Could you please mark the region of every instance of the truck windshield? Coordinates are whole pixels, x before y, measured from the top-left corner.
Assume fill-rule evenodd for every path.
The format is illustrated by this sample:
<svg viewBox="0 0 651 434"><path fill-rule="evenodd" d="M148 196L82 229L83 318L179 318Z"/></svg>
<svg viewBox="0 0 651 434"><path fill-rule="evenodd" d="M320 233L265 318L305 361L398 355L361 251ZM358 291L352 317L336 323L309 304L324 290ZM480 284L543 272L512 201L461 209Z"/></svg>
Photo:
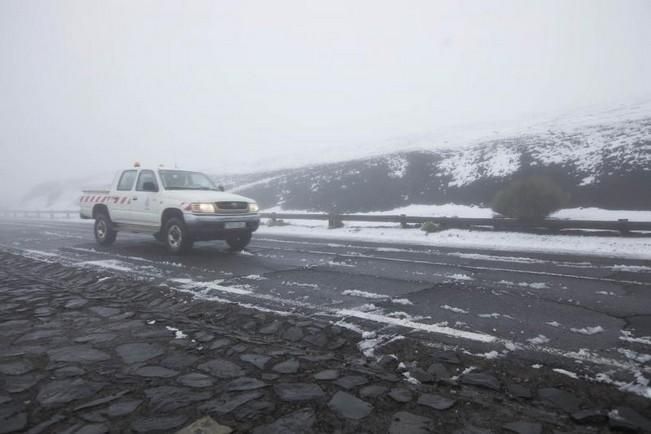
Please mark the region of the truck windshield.
<svg viewBox="0 0 651 434"><path fill-rule="evenodd" d="M218 189L209 177L202 173L177 170L159 170L159 174L163 185L166 190L213 190L217 191Z"/></svg>

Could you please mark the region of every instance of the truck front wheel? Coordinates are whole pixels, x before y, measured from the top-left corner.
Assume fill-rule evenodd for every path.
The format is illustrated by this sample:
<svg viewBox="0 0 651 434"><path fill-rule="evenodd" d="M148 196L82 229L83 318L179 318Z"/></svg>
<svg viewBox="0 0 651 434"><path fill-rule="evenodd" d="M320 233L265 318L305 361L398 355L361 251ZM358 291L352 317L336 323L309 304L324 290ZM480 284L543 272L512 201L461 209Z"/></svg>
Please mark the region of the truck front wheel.
<svg viewBox="0 0 651 434"><path fill-rule="evenodd" d="M170 254L181 254L190 250L193 246L193 242L185 224L180 218L172 218L167 221L163 234L164 241Z"/></svg>
<svg viewBox="0 0 651 434"><path fill-rule="evenodd" d="M97 243L102 246L108 246L112 244L115 240L118 232L114 230L110 218L107 214L103 213L98 213L95 219L94 230L95 239Z"/></svg>
<svg viewBox="0 0 651 434"><path fill-rule="evenodd" d="M249 231L244 232L240 232L234 235L229 236L225 241L229 246L231 250L236 251L240 251L244 249L249 243L252 237L252 233Z"/></svg>

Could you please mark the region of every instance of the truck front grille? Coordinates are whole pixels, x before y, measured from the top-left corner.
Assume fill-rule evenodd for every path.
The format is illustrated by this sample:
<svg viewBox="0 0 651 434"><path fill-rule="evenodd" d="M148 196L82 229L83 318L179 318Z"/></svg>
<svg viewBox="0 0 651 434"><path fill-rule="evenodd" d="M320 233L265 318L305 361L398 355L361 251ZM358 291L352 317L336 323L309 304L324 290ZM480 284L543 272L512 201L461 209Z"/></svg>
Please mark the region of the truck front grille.
<svg viewBox="0 0 651 434"><path fill-rule="evenodd" d="M216 202L215 204L217 208L217 213L245 213L249 211L249 206L247 202L235 201L225 201L221 202Z"/></svg>

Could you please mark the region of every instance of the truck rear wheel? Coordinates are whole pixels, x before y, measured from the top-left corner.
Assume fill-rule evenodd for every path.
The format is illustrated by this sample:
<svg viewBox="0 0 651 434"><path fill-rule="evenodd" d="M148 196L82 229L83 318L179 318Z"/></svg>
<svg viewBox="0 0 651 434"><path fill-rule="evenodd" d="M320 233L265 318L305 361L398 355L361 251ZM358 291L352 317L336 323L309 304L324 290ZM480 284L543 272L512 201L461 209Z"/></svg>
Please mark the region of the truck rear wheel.
<svg viewBox="0 0 651 434"><path fill-rule="evenodd" d="M185 224L180 218L171 218L166 223L164 231L162 235L168 251L172 254L178 255L189 251L193 245L193 241Z"/></svg>
<svg viewBox="0 0 651 434"><path fill-rule="evenodd" d="M104 246L108 246L112 244L116 239L117 235L117 231L114 230L109 216L103 212L96 215L94 227L94 233L96 241L99 245Z"/></svg>
<svg viewBox="0 0 651 434"><path fill-rule="evenodd" d="M244 232L240 232L234 235L229 236L225 241L229 246L231 250L236 251L240 251L244 249L249 243L252 237L252 234L249 230Z"/></svg>

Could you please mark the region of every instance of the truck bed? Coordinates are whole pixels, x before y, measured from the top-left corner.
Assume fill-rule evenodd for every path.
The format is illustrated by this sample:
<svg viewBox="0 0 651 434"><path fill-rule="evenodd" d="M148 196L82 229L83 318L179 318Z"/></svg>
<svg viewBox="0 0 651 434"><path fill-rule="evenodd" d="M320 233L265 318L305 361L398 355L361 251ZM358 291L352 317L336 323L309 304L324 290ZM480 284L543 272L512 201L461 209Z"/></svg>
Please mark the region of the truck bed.
<svg viewBox="0 0 651 434"><path fill-rule="evenodd" d="M100 203L108 203L110 200L110 190L83 190L80 200L80 214L81 218L89 219L92 218L92 209L95 204Z"/></svg>

